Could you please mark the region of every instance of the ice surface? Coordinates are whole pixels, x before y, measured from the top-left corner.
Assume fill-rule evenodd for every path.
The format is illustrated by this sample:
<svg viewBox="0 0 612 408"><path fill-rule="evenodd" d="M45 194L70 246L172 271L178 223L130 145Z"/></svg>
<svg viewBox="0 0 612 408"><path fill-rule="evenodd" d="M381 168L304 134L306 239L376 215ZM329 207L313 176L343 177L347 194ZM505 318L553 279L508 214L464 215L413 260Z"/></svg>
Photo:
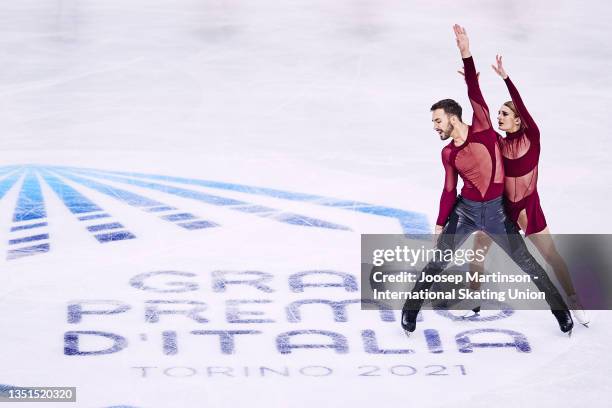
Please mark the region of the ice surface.
<svg viewBox="0 0 612 408"><path fill-rule="evenodd" d="M609 2L542 1L538 2L312 1L150 0L117 1L25 0L0 4L0 121L2 166L32 166L0 169L0 182L9 184L0 202L0 250L2 254L0 383L19 385L70 385L79 387L77 406L102 407L121 405L144 407L215 406L364 406L394 404L430 406L605 405L611 387L605 382L611 361L605 345L612 331L610 312L595 312L591 329L577 328L571 340L560 335L549 312L517 312L509 318L490 322L455 322L429 311L412 339L406 340L397 323L381 321L379 314L348 306L348 322L336 322L326 306L304 306L301 322L288 322L286 306L299 299L350 300L359 296L340 288L306 288L303 293L290 291L288 276L304 270L335 270L358 275L359 233L402 233L398 218L361 211L368 205L411 212L429 227L435 219L443 177L438 136L431 129L429 106L440 98L453 97L469 110L451 25L457 22L467 27L484 94L493 113L508 96L504 85L489 68L496 53L503 53L508 70L542 132L539 190L547 220L554 233L608 233L612 224L607 214L611 172L607 114L612 102ZM165 175L314 195L303 200L247 191L181 183L174 180L148 180L201 197L218 196L234 204L219 205L142 185L130 184L73 168ZM463 331L490 327L523 332L531 346L530 354L508 349L477 349L472 353L459 353L454 337ZM293 330L327 330L347 336L349 352L341 355L330 349L299 349L284 355L275 348L278 335ZM104 331L128 338L128 347L116 353L97 356L65 355L64 334L70 331ZM154 293L130 286L133 276L156 271L176 271L196 274L184 278L201 286L196 292ZM147 300L181 300L207 303L206 324L182 316L162 315L158 324L145 320ZM273 275L272 294L237 285L215 293L213 271L262 271ZM80 323L68 323L67 304L79 300L114 300L132 307L127 312L104 316L84 316ZM262 310L269 323L227 323L227 300L269 300L273 302L239 305L244 310ZM193 330L258 330L263 333L236 339L236 354L222 355L216 337L190 334ZM61 195L74 190L99 209L86 214L109 216L81 221ZM362 330L375 330L382 349L414 348L413 354L366 354L360 340ZM238 375L244 366L291 370L291 376ZM162 354L163 331L177 331L179 351L175 356ZM429 352L423 329L438 330L444 353ZM181 379L162 373L168 367L197 367L197 375ZM301 374L300 368L313 365L333 368L331 376L318 377ZM29 169L39 186L46 214L42 218L35 187L25 188ZM235 376L208 374L205 367L233 367ZM144 211L146 199L177 210ZM134 366L158 366L146 379ZM46 234L48 238L10 244L11 240ZM447 366L446 376L424 375L437 369L433 365ZM15 220L16 207L24 210L30 220ZM34 247L27 256L9 251L27 246ZM191 230L178 223L207 222ZM478 334L489 341L507 341L490 334ZM33 229L11 229L35 223L47 223ZM103 231L87 227L115 223Z"/></svg>

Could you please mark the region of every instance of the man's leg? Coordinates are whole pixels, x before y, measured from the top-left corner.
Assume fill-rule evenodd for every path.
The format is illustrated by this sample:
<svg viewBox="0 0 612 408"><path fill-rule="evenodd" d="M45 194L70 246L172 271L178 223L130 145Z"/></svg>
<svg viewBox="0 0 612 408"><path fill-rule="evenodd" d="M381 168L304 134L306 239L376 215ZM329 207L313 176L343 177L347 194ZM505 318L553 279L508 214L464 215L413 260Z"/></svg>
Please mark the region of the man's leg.
<svg viewBox="0 0 612 408"><path fill-rule="evenodd" d="M471 281L469 287L469 291L479 291L481 287L481 283L478 279L485 273L485 265L486 257L493 241L488 235L480 231L475 234L474 242L472 250L476 253L482 253L484 258L481 262L474 259L469 265L469 271L475 274L477 279ZM474 316L479 314L481 309L481 300L466 300L459 304L464 308L463 317L466 318Z"/></svg>
<svg viewBox="0 0 612 408"><path fill-rule="evenodd" d="M485 221L484 230L511 258L523 271L531 276L533 282L539 290L545 294L545 298L557 320L562 331L567 332L573 328L573 323L566 304L559 292L543 269L527 249L523 238L514 224L506 217L500 204L499 208L496 206L488 206L485 210Z"/></svg>
<svg viewBox="0 0 612 408"><path fill-rule="evenodd" d="M477 210L462 202L458 201L443 231L438 238L436 248L443 251L454 250L462 245L463 243L477 228L475 220L478 215ZM445 269L449 262L438 259L430 261L424 268L418 280L411 292L415 293L429 289L433 284L433 282L422 282L424 276L434 276L439 274ZM413 332L416 327L416 319L419 311L423 303L423 300L417 300L407 299L402 310L402 327L408 332Z"/></svg>

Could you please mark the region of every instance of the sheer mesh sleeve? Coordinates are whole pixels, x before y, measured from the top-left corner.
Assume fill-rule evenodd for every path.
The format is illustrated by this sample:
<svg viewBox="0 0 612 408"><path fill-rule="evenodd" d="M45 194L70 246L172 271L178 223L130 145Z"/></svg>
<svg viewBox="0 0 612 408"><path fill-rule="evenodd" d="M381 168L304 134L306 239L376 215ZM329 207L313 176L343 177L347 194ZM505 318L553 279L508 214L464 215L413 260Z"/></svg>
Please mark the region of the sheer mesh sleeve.
<svg viewBox="0 0 612 408"><path fill-rule="evenodd" d="M488 129L492 129L488 106L485 101L480 89L474 62L472 57L463 59L465 76L468 90L468 96L473 109L473 113L472 126L475 132L479 132Z"/></svg>
<svg viewBox="0 0 612 408"><path fill-rule="evenodd" d="M525 132L530 139L534 140L539 140L540 133L538 127L529 113L523 102L521 97L517 89L512 82L509 77L504 80L506 84L510 94L512 100L523 123L525 128Z"/></svg>
<svg viewBox="0 0 612 408"><path fill-rule="evenodd" d="M445 172L445 179L444 186L441 197L438 217L436 223L437 225L444 226L455 204L457 191L456 190L458 175L456 169L451 165L450 158L451 151L448 147L442 150L442 161Z"/></svg>

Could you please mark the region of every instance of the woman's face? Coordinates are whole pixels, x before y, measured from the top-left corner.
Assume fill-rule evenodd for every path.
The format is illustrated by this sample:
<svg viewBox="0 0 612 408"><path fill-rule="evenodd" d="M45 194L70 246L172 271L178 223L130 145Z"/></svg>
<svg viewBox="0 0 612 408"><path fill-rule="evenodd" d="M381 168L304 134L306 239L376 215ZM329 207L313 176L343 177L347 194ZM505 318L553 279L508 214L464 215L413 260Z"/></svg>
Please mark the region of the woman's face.
<svg viewBox="0 0 612 408"><path fill-rule="evenodd" d="M517 132L520 128L521 121L519 117L517 117L511 109L505 105L502 105L498 113L498 128L503 131L508 132Z"/></svg>

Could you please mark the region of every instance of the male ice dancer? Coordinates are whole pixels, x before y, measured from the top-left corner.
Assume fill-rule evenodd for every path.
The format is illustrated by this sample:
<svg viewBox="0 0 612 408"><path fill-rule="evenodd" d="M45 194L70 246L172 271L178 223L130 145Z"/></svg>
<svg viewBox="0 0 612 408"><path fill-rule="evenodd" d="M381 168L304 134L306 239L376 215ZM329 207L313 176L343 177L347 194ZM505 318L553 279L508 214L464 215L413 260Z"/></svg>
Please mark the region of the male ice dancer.
<svg viewBox="0 0 612 408"><path fill-rule="evenodd" d="M571 333L573 322L567 306L546 273L529 252L517 228L505 215L502 200L504 185L504 171L497 133L493 130L488 108L480 90L476 71L469 47L469 40L464 28L455 24L454 29L457 44L463 60L469 99L473 109L472 125L463 124L461 117L462 109L458 103L449 99L441 100L431 107L434 128L442 140L453 139L442 151L442 160L445 171L445 183L440 202L440 207L435 231L438 235L437 248L444 251L457 249L475 231L482 230L493 239L532 280L539 290L545 293L545 297L562 331ZM417 316L423 302L417 298L406 300L403 308L401 324L408 335L415 330ZM428 263L422 271L421 275L437 275L448 265L447 261L435 260ZM431 287L432 283L419 279L412 291L414 295ZM458 174L462 179L464 184L458 201L456 195L456 189Z"/></svg>

